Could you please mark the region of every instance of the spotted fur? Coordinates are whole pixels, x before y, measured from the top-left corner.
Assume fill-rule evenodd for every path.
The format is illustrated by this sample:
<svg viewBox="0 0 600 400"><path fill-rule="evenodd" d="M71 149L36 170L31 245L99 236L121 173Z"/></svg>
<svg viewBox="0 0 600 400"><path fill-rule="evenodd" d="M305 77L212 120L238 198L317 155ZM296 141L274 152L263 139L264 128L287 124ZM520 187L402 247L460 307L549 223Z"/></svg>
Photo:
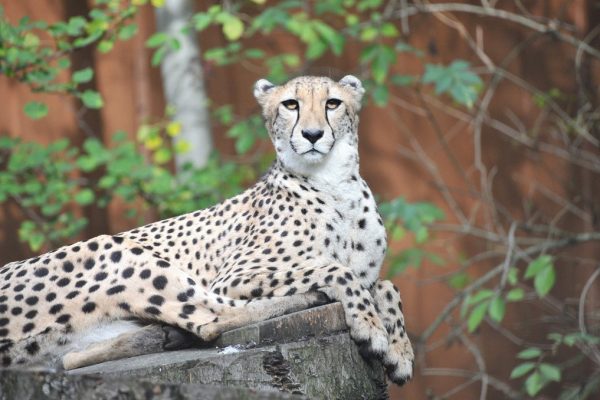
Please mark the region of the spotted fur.
<svg viewBox="0 0 600 400"><path fill-rule="evenodd" d="M256 83L254 93L263 110L266 125L277 152L277 160L265 176L245 192L211 208L160 221L113 236L105 235L73 244L28 260L10 263L0 269L0 363L4 366L33 363L49 357L62 357L66 368L78 367L77 350L90 344L81 338L104 332L104 325L127 320L159 321L188 331L205 340L212 340L225 330L320 303L322 293L343 305L351 335L366 351L382 361L392 381L401 384L412 376L412 349L405 330L399 293L390 282L377 280L386 249L386 234L371 191L359 174L358 139L358 114L363 90L360 80L350 75L337 82L325 77L299 77L279 87L263 79ZM97 356L105 351L105 347L95 347Z"/></svg>

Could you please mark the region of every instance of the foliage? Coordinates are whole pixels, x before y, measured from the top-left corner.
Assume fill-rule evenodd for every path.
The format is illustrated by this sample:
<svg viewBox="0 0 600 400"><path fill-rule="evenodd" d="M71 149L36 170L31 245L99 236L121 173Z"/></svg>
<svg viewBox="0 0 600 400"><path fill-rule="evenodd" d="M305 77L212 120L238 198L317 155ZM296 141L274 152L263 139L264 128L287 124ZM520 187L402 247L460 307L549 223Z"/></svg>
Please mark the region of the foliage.
<svg viewBox="0 0 600 400"><path fill-rule="evenodd" d="M87 108L101 108L103 104L102 96L96 91L90 89L82 90L81 85L93 79L94 71L90 68L73 72L68 80L61 79L65 71L69 71L71 64L69 56L75 51L93 45L102 53L110 51L116 41L130 39L136 32L137 26L130 22L136 12L136 7L109 0L97 0L98 7L91 10L87 16L75 16L66 21L49 24L43 21L32 22L28 17L24 17L15 25L10 24L3 15L3 11L0 6L0 73L28 85L33 92L64 93L78 97ZM48 112L48 108L43 102L33 101L25 105L24 112L33 119L43 118Z"/></svg>
<svg viewBox="0 0 600 400"><path fill-rule="evenodd" d="M424 202L414 203L408 203L402 196L390 202L381 203L379 209L380 212L385 221L386 228L391 232L391 241L403 241L408 231L414 236L414 243L407 248L399 251L389 250L388 255L389 270L387 274L391 277L395 276L403 272L410 266L416 268L420 267L423 261L427 260L440 266L443 262L439 256L427 250L425 245L428 241L430 234L429 225L437 221L444 219L444 214L439 208L432 204Z"/></svg>
<svg viewBox="0 0 600 400"><path fill-rule="evenodd" d="M483 82L480 77L471 71L469 62L460 60L455 60L447 67L429 64L425 66L425 72L422 79L424 83L432 83L435 87L435 91L438 95L448 93L453 99L453 100L470 108L474 105Z"/></svg>
<svg viewBox="0 0 600 400"><path fill-rule="evenodd" d="M38 251L45 245L57 246L77 236L87 224L86 218L74 212L74 205L88 206L93 203L98 207L105 207L115 198L119 198L129 206L128 218L138 217L140 212L151 206L162 217L173 216L209 206L238 192L246 181L255 178L253 168L222 161L216 154L205 167L198 169L189 168L179 175L174 175L166 164L168 160L163 154L171 154L168 144L161 140L160 144L152 144L153 162L146 160L137 143L128 139L124 132L118 132L113 137L113 146L107 147L95 138L86 139L81 149L74 147L64 138L45 146L30 142L22 142L18 139L4 138L0 142L0 164L7 167L0 171L0 202L13 200L21 207L28 219L23 222L19 230L19 238L28 242L33 251ZM97 179L92 180L87 177L93 174Z"/></svg>

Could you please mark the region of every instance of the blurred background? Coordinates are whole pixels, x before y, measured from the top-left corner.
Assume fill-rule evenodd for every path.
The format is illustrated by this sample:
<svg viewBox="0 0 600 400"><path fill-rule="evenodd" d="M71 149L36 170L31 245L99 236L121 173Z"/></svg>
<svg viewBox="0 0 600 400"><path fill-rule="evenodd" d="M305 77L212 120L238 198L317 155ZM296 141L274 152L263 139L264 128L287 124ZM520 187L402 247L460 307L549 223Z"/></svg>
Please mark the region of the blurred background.
<svg viewBox="0 0 600 400"><path fill-rule="evenodd" d="M592 0L487 0L473 1L379 0L266 1L118 0L0 0L0 265L98 234L119 231L210 205L243 190L264 172L274 157L252 91L253 82L265 76L277 84L297 75L325 75L337 79L351 72L362 79L367 89L360 125L361 173L379 198L391 241L382 276L391 278L401 290L408 330L417 354L415 379L403 387L389 387L392 399L583 399L600 397L600 260L600 122L598 85L600 81L600 2Z"/></svg>

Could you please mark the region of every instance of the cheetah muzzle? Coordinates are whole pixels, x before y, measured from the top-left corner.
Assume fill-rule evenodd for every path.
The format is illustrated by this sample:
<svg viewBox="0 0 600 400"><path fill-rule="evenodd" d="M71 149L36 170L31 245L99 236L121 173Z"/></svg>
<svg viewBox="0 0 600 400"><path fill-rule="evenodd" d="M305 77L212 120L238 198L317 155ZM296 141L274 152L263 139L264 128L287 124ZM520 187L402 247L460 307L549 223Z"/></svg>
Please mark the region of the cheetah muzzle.
<svg viewBox="0 0 600 400"><path fill-rule="evenodd" d="M391 380L401 385L412 376L413 352L405 328L399 291L390 282L377 279L386 249L386 234L370 189L359 174L358 137L358 114L364 90L360 81L354 76L347 76L336 82L326 77L298 77L280 86L259 79L253 93L262 108L266 126L277 153L277 160L261 180L241 194L210 208L153 223L112 236L104 235L70 245L32 259L6 264L0 271L0 359L3 366L44 362L55 359L67 369L135 353L141 332L145 329L161 349L175 348L184 340L171 329L140 328L140 323L150 321L184 330L205 341L213 340L224 331L322 303L323 295L342 304L351 336L364 351L382 362Z"/></svg>

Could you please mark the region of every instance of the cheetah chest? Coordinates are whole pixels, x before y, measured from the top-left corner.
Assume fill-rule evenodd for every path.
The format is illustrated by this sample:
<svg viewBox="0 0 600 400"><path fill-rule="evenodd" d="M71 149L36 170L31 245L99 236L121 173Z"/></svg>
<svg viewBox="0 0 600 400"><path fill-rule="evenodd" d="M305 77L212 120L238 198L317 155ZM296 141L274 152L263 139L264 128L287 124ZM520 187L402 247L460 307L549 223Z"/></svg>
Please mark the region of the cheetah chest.
<svg viewBox="0 0 600 400"><path fill-rule="evenodd" d="M324 223L324 237L323 241L327 254L333 259L352 269L358 277L362 280L364 285L369 286L377 279L385 254L386 244L386 232L377 210L375 202L368 188L362 190L356 195L335 200L335 205L331 211L330 216Z"/></svg>

